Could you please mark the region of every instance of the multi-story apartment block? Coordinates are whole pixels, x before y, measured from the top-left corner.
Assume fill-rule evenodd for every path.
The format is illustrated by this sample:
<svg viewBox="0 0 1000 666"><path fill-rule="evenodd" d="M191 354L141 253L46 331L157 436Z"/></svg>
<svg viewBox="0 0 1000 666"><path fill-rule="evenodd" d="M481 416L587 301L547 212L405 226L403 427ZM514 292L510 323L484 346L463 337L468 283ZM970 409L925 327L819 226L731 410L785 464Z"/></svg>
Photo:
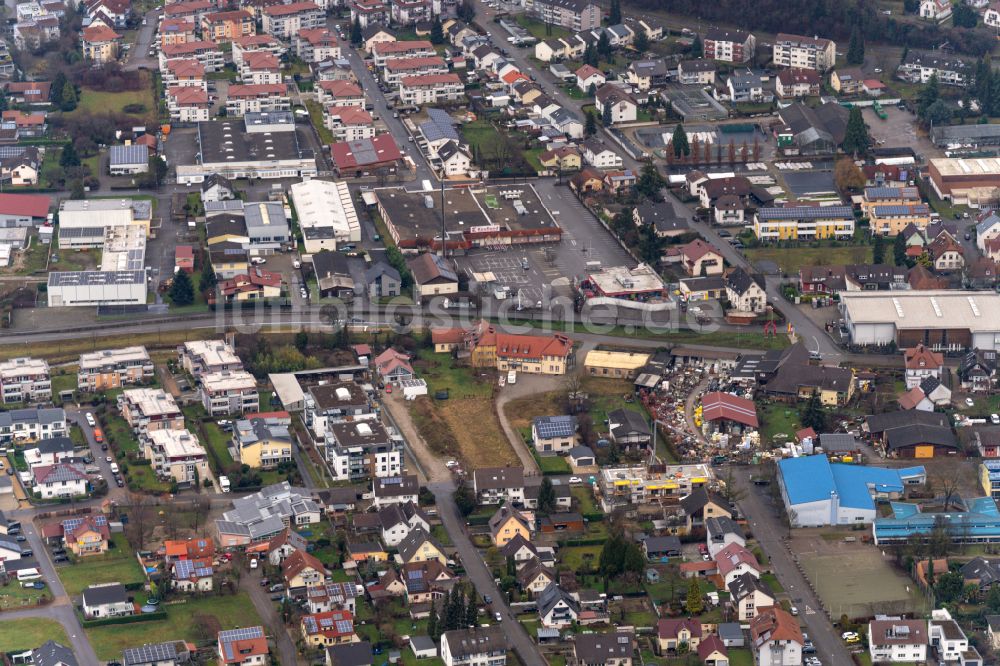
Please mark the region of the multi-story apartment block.
<svg viewBox="0 0 1000 666"><path fill-rule="evenodd" d="M345 106L353 106L364 109L365 101L365 96L358 84L352 81L339 80L321 81L318 85L316 91L318 100L322 105Z"/></svg>
<svg viewBox="0 0 1000 666"><path fill-rule="evenodd" d="M373 419L361 421L332 423L328 425L325 449L326 458L334 480L357 480L374 477L386 477L397 476L402 473L402 439L396 435L390 434L378 420Z"/></svg>
<svg viewBox="0 0 1000 666"><path fill-rule="evenodd" d="M347 105L348 106L330 106L325 109L324 118L324 125L330 130L337 141L353 141L375 137L375 129L371 115L368 111L360 107Z"/></svg>
<svg viewBox="0 0 1000 666"><path fill-rule="evenodd" d="M963 60L936 52L929 52L909 51L897 70L898 78L913 83L926 83L935 75L940 84L964 87L969 85L974 73L973 65Z"/></svg>
<svg viewBox="0 0 1000 666"><path fill-rule="evenodd" d="M855 220L851 206L785 206L781 207L759 209L754 220L754 233L762 241L840 239L853 237Z"/></svg>
<svg viewBox="0 0 1000 666"><path fill-rule="evenodd" d="M401 102L405 104L421 105L426 104L435 104L442 101L455 101L461 99L465 96L464 85L458 75L454 73L445 73L443 74L431 74L403 77L400 81L399 93Z"/></svg>
<svg viewBox="0 0 1000 666"><path fill-rule="evenodd" d="M588 0L526 0L524 4L525 8L530 15L546 23L550 23L567 29L576 32L587 30L592 30L601 26L602 14L600 6Z"/></svg>
<svg viewBox="0 0 1000 666"><path fill-rule="evenodd" d="M190 123L208 121L210 117L210 103L207 91L199 87L189 87L175 86L167 89L165 95L168 111L170 118L177 121Z"/></svg>
<svg viewBox="0 0 1000 666"><path fill-rule="evenodd" d="M0 442L5 444L13 442L21 443L66 436L67 432L65 411L61 408L28 408L0 412Z"/></svg>
<svg viewBox="0 0 1000 666"><path fill-rule="evenodd" d="M652 471L644 466L609 468L602 469L595 488L595 493L605 511L609 512L618 507L624 507L677 499L689 495L691 491L704 486L711 481L711 473L705 464L669 465L664 470Z"/></svg>
<svg viewBox="0 0 1000 666"><path fill-rule="evenodd" d="M248 113L253 113L290 110L291 105L287 87L283 84L265 84L261 85L229 85L226 104L227 116L242 116Z"/></svg>
<svg viewBox="0 0 1000 666"><path fill-rule="evenodd" d="M287 414L263 415L237 421L233 433L233 441L240 463L255 469L272 469L281 464L292 460L292 440L288 426L291 420Z"/></svg>
<svg viewBox="0 0 1000 666"><path fill-rule="evenodd" d="M329 58L339 59L342 53L339 41L336 36L327 28L302 29L296 34L293 44L296 55L306 63L319 62Z"/></svg>
<svg viewBox="0 0 1000 666"><path fill-rule="evenodd" d="M0 362L0 388L3 403L31 403L48 401L52 396L49 365L45 360L23 357Z"/></svg>
<svg viewBox="0 0 1000 666"><path fill-rule="evenodd" d="M376 418L370 397L362 387L353 382L339 382L311 387L305 399L305 423L312 430L314 439L321 445L325 440L330 424L338 422L363 420Z"/></svg>
<svg viewBox="0 0 1000 666"><path fill-rule="evenodd" d="M82 391L98 391L117 388L130 384L138 384L154 376L154 365L146 349L140 346L119 349L100 351L82 354L79 359L78 388Z"/></svg>
<svg viewBox="0 0 1000 666"><path fill-rule="evenodd" d="M448 66L443 58L437 56L427 57L403 58L390 60L385 64L383 78L386 83L393 86L398 85L403 78L416 76L448 73Z"/></svg>
<svg viewBox="0 0 1000 666"><path fill-rule="evenodd" d="M247 372L239 370L205 374L201 379L201 392L202 402L207 412L212 416L259 411L259 395L254 377Z"/></svg>
<svg viewBox="0 0 1000 666"><path fill-rule="evenodd" d="M371 26L387 25L389 23L390 13L388 4L382 0L354 0L350 5L351 18L352 24L357 20L363 29L367 29Z"/></svg>
<svg viewBox="0 0 1000 666"><path fill-rule="evenodd" d="M206 451L195 436L186 429L172 430L163 429L150 432L144 443L144 453L158 477L175 481L179 484L192 484L211 477L208 465Z"/></svg>
<svg viewBox="0 0 1000 666"><path fill-rule="evenodd" d="M412 25L416 23L432 19L433 5L432 0L392 0L390 7L390 15L393 23L397 25Z"/></svg>
<svg viewBox="0 0 1000 666"><path fill-rule="evenodd" d="M232 40L232 61L237 70L241 67L244 56L250 53L261 51L266 51L271 53L280 58L285 54L287 50L284 45L272 36L264 34L258 34L250 36Z"/></svg>
<svg viewBox="0 0 1000 666"><path fill-rule="evenodd" d="M440 648L441 659L446 666L505 666L507 651L507 637L502 625L495 625L448 631L441 635Z"/></svg>
<svg viewBox="0 0 1000 666"><path fill-rule="evenodd" d="M836 50L836 44L831 40L820 38L780 33L776 37L773 45L772 58L775 65L787 67L795 67L816 70L822 72L835 66Z"/></svg>
<svg viewBox="0 0 1000 666"><path fill-rule="evenodd" d="M191 20L184 18L167 18L162 21L159 27L160 43L161 48L169 45L185 43L196 39L196 24Z"/></svg>
<svg viewBox="0 0 1000 666"><path fill-rule="evenodd" d="M313 29L322 26L325 18L324 14L321 8L313 2L300 1L282 5L271 5L264 8L262 25L265 32L280 40L291 41L292 37L303 29Z"/></svg>
<svg viewBox="0 0 1000 666"><path fill-rule="evenodd" d="M705 58L719 61L737 63L746 63L753 57L756 47L756 40L753 34L745 31L715 28L711 28L706 33L703 40L703 52Z"/></svg>
<svg viewBox="0 0 1000 666"><path fill-rule="evenodd" d="M201 34L203 39L220 43L247 36L254 35L256 31L256 24L253 16L250 12L243 10L233 10L202 15L201 20Z"/></svg>
<svg viewBox="0 0 1000 666"><path fill-rule="evenodd" d="M205 374L239 370L243 369L242 361L228 342L220 340L199 340L184 343L178 350L179 360L185 371L198 378Z"/></svg>
<svg viewBox="0 0 1000 666"><path fill-rule="evenodd" d="M195 59L204 66L206 72L217 72L222 70L225 64L225 58L223 53L214 42L201 40L174 44L163 47L159 56L159 68L161 72L165 71L167 61L176 58Z"/></svg>
<svg viewBox="0 0 1000 666"><path fill-rule="evenodd" d="M185 426L183 414L171 395L158 388L140 388L123 391L118 398L118 405L123 417L141 441L146 441L150 433L159 430L182 430Z"/></svg>
<svg viewBox="0 0 1000 666"><path fill-rule="evenodd" d="M81 32L81 41L84 58L95 65L99 65L111 62L117 58L119 46L122 36L109 27L102 25L90 25Z"/></svg>
<svg viewBox="0 0 1000 666"><path fill-rule="evenodd" d="M244 55L240 71L242 82L247 85L275 85L280 84L282 79L280 65L277 57L270 53L262 51Z"/></svg>
<svg viewBox="0 0 1000 666"><path fill-rule="evenodd" d="M372 48L372 57L375 67L379 69L383 68L388 60L399 58L431 57L437 54L431 42L424 40L411 40L406 41L378 42Z"/></svg>
<svg viewBox="0 0 1000 666"><path fill-rule="evenodd" d="M877 205L872 207L869 219L872 233L895 237L911 224L922 231L931 223L931 208L926 204L901 204Z"/></svg>
<svg viewBox="0 0 1000 666"><path fill-rule="evenodd" d="M163 76L163 85L169 87L179 86L205 88L205 67L195 59L179 58L166 61Z"/></svg>

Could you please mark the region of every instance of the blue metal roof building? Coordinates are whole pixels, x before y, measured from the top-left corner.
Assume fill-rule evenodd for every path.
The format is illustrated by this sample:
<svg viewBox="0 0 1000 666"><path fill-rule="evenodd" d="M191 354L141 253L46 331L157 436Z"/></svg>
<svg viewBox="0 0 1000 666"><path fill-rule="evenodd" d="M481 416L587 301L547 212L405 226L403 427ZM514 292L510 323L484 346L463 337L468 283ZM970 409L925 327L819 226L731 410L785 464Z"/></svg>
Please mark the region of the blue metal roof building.
<svg viewBox="0 0 1000 666"><path fill-rule="evenodd" d="M897 543L904 542L913 535L929 535L936 527L940 526L946 529L952 541L956 543L991 543L1000 542L1000 512L994 499L987 497L981 497L966 501L966 511L942 513L923 513L918 505L899 502L891 502L893 516L889 518L877 518L872 527L876 544Z"/></svg>
<svg viewBox="0 0 1000 666"><path fill-rule="evenodd" d="M845 464L831 464L825 454L780 460L778 464L781 493L794 526L798 527L868 523L876 518L876 501L896 499L902 496L905 486L923 483L927 477L923 467L893 469Z"/></svg>

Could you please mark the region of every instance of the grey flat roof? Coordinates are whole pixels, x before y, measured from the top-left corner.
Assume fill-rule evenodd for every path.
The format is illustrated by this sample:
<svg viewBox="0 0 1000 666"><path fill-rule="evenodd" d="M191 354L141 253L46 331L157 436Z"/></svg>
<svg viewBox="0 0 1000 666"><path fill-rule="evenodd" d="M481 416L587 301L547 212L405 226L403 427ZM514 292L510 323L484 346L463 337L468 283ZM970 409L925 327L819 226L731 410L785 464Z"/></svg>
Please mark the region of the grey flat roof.
<svg viewBox="0 0 1000 666"><path fill-rule="evenodd" d="M198 128L202 164L295 160L305 157L299 147L298 130L291 132L262 132L246 133L243 122L237 119L199 123Z"/></svg>
<svg viewBox="0 0 1000 666"><path fill-rule="evenodd" d="M145 284L147 273L143 270L133 270L131 271L77 271L57 272L49 273L48 287L81 285L79 286L94 286L118 284Z"/></svg>

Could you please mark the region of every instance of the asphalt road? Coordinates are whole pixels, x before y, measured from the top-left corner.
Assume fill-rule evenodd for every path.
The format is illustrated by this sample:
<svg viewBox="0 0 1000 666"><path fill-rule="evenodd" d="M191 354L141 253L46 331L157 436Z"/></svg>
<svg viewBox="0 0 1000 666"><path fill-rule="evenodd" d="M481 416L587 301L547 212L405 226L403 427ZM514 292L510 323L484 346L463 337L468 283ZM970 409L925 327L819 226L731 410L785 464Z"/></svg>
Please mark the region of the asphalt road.
<svg viewBox="0 0 1000 666"><path fill-rule="evenodd" d="M268 590L260 585L261 569L254 571L245 571L240 578L240 588L247 593L257 612L275 643L281 664L305 664L306 660L300 657L290 636L276 609L275 603L270 600ZM234 566L243 566L243 562L237 562Z"/></svg>
<svg viewBox="0 0 1000 666"><path fill-rule="evenodd" d="M784 588L793 605L799 609L798 619L805 624L805 628L817 651L817 655L827 664L851 664L852 660L837 631L822 610L817 598L796 565L796 556L790 551L784 538L788 531L779 518L780 508L772 504L770 488L755 486L750 483L751 467L735 467L732 479L743 492L743 496L738 503L763 551L767 556L772 569Z"/></svg>
<svg viewBox="0 0 1000 666"><path fill-rule="evenodd" d="M515 620L503 595L496 586L492 575L484 563L480 554L470 541L465 526L465 521L460 515L452 496L454 485L450 483L431 483L428 487L435 496L439 515L458 553L467 576L479 596L488 595L493 599L488 611L501 613L508 641L508 648L515 651L523 664L546 664L545 660L532 639L522 625Z"/></svg>

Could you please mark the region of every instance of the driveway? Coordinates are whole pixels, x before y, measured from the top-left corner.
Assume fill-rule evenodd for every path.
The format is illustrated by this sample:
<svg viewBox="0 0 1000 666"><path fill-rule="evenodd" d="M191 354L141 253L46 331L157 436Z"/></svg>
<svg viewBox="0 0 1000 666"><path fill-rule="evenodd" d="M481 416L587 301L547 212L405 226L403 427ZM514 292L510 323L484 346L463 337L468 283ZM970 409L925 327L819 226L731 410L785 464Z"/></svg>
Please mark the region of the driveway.
<svg viewBox="0 0 1000 666"><path fill-rule="evenodd" d="M797 564L797 556L791 552L785 539L788 531L779 517L781 508L772 503L769 487L753 486L749 480L751 467L736 467L733 471L733 479L737 487L744 492L738 505L767 558L775 575L800 613L799 620L803 623L821 658L828 664L851 664L852 660L837 631L823 612L817 598Z"/></svg>

